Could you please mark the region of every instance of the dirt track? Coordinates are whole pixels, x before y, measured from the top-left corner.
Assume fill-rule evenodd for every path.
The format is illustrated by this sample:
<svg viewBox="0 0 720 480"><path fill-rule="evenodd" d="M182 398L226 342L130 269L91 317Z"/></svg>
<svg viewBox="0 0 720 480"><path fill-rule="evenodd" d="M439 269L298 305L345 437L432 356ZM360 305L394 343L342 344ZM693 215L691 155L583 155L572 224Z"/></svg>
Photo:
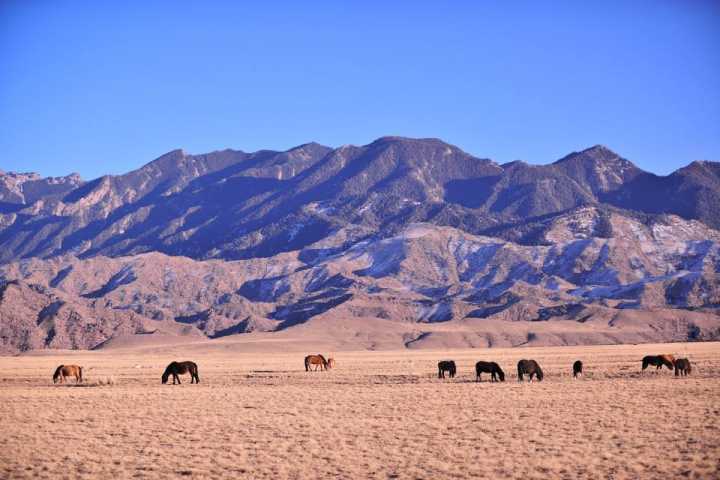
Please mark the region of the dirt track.
<svg viewBox="0 0 720 480"><path fill-rule="evenodd" d="M174 348L138 351L96 352L63 352L45 356L1 357L0 412L3 424L0 440L0 478L209 478L519 478L717 478L720 467L720 344L695 344L434 351L351 352L336 353L337 368L327 373L307 373L302 370L302 353L247 354L233 349L197 351L187 358ZM642 355L665 352L689 355L696 371L688 378L677 378L669 371L639 373ZM160 385L160 375L165 365L171 360L194 359L200 366L201 385ZM84 364L87 387L51 385L53 367L61 363ZM508 377L504 384L474 383L474 361L498 360ZM535 358L544 367L546 378L542 383L517 383L514 366L519 358ZM459 365L455 380L437 380L435 362L452 357ZM585 379L574 381L570 376L571 363L580 357L586 365ZM97 385L112 376L115 385Z"/></svg>

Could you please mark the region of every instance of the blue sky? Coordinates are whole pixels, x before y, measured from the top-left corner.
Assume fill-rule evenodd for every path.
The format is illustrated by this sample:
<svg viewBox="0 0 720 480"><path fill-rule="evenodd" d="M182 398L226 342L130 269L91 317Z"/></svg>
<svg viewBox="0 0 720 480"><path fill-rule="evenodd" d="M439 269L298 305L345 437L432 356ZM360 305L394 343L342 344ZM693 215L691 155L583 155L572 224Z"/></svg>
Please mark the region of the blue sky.
<svg viewBox="0 0 720 480"><path fill-rule="evenodd" d="M647 170L665 174L696 159L720 160L720 1L487 2L359 2L103 2L22 0L0 2L0 169L61 175L76 171L88 178L131 170L176 147L196 154L229 147L249 151L263 148L284 149L313 140L330 146L367 143L383 135L441 138L473 154L503 162L520 159L533 163L549 163L572 151L603 143Z"/></svg>

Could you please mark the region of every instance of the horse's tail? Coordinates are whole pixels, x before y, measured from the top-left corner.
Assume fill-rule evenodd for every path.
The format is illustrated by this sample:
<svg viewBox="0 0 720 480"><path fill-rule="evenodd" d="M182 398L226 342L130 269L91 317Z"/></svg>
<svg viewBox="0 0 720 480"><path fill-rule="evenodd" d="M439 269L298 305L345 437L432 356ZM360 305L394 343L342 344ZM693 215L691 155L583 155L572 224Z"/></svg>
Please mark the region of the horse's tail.
<svg viewBox="0 0 720 480"><path fill-rule="evenodd" d="M83 382L83 377L82 375L83 367L78 367L79 369L79 381L82 382Z"/></svg>
<svg viewBox="0 0 720 480"><path fill-rule="evenodd" d="M517 367L518 379L518 381L522 381L523 379L523 375L524 371L522 365L519 363Z"/></svg>
<svg viewBox="0 0 720 480"><path fill-rule="evenodd" d="M305 357L304 362L304 364L306 372L309 371L309 357Z"/></svg>

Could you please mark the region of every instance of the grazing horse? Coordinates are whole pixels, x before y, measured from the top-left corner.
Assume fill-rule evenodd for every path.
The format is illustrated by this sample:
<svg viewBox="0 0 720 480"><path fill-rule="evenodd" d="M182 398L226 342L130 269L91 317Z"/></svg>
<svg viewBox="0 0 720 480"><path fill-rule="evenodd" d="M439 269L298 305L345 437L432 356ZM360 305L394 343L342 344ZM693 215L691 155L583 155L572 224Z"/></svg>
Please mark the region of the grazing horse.
<svg viewBox="0 0 720 480"><path fill-rule="evenodd" d="M529 360L523 359L518 362L517 368L518 372L518 381L523 381L525 374L529 375L529 379L532 383L533 376L535 376L539 382L543 380L543 372L538 363L534 360Z"/></svg>
<svg viewBox="0 0 720 480"><path fill-rule="evenodd" d="M675 376L686 376L691 373L691 369L692 370L690 361L686 358L682 358L675 360L674 367L675 365Z"/></svg>
<svg viewBox="0 0 720 480"><path fill-rule="evenodd" d="M660 370L664 364L668 369L673 370L673 366L675 360L673 356L665 354L666 355L645 356L642 361L642 368L643 372L649 365L657 366L656 370Z"/></svg>
<svg viewBox="0 0 720 480"><path fill-rule="evenodd" d="M582 375L583 371L583 365L582 361L578 360L574 362L572 367L573 371L573 378L577 378L577 377Z"/></svg>
<svg viewBox="0 0 720 480"><path fill-rule="evenodd" d="M331 357L327 359L327 368L330 369L335 367L336 365L335 359Z"/></svg>
<svg viewBox="0 0 720 480"><path fill-rule="evenodd" d="M66 377L74 376L77 384L83 381L82 376L82 367L77 365L59 365L53 375L53 383L61 382L59 383L64 383Z"/></svg>
<svg viewBox="0 0 720 480"><path fill-rule="evenodd" d="M310 355L306 356L304 360L305 370L310 372L310 367L315 364L315 370L316 372L319 366L321 370L328 370L328 362L323 355L319 354L314 355Z"/></svg>
<svg viewBox="0 0 720 480"><path fill-rule="evenodd" d="M172 361L167 367L162 376L162 384L166 384L170 375L173 375L173 384L182 384L178 375L189 373L191 376L191 383L199 383L198 368L196 363L189 361L180 362Z"/></svg>
<svg viewBox="0 0 720 480"><path fill-rule="evenodd" d="M475 366L476 374L476 381L479 382L481 381L481 373L491 373L491 382L497 382L499 376L499 381L504 382L505 380L505 375L503 371L500 367L496 362L490 362L478 361Z"/></svg>
<svg viewBox="0 0 720 480"><path fill-rule="evenodd" d="M448 371L450 379L455 377L456 371L456 366L454 361L450 360L446 360L438 362L438 378L445 378L445 372Z"/></svg>

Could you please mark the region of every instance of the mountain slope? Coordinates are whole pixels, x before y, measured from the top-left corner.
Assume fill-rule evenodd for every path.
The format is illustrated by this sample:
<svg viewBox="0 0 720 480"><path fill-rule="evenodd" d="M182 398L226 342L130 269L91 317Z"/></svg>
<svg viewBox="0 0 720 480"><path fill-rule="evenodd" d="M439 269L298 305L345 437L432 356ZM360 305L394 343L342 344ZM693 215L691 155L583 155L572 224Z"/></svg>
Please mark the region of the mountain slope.
<svg viewBox="0 0 720 480"><path fill-rule="evenodd" d="M199 259L214 258L234 259L272 256L280 252L301 249L333 234L349 224L357 225L348 241L356 241L376 232L391 236L416 221L455 227L472 234L494 235L531 244L538 239L526 232L527 225L546 220L583 205L601 205L652 214L673 213L718 227L720 223L715 207L720 196L719 164L710 162L695 163L665 178L646 173L601 145L568 156L550 165L534 166L518 162L502 165L472 156L439 140L385 137L363 147L346 146L334 149L310 143L285 152L261 151L250 154L229 150L203 155L188 155L177 149L127 175L103 177L80 185L78 180L61 182L62 187L21 197L17 188L6 188L5 197L15 202L10 209L0 210L0 261L71 254L87 258L95 255L118 256L155 251Z"/></svg>
<svg viewBox="0 0 720 480"><path fill-rule="evenodd" d="M720 233L699 222L668 216L648 224L615 212L606 217L602 210L587 206L556 218L542 233L548 245L526 246L491 237L475 236L450 227L415 223L392 237L375 236L347 245L347 235L342 231L303 250L268 257L235 261L200 261L154 253L118 258L96 257L83 260L72 257L16 262L0 268L1 277L44 293L40 301L0 303L0 318L27 318L42 318L41 312L59 298L76 310L105 318L109 313L123 317L110 323L121 332L142 329L171 331L170 324L212 337L255 331L330 329L339 320L358 335L370 335L369 326L374 324L372 336L405 331L393 340L397 346L408 343L415 347L435 344L412 333L431 331L433 338L461 345L480 330L494 337L495 344L520 344L528 341L526 333L550 334L537 342L606 342L708 339L720 336ZM4 340L8 349L24 349L26 337L45 338L40 321L37 326L28 323ZM71 345L87 346L113 337L115 333L106 329ZM594 232L604 223L613 236L597 237ZM93 325L92 315L83 314L80 325ZM30 313L12 314L13 308L30 309ZM57 345L38 341L31 346ZM388 331L376 330L383 321ZM457 338L448 332L465 331Z"/></svg>

